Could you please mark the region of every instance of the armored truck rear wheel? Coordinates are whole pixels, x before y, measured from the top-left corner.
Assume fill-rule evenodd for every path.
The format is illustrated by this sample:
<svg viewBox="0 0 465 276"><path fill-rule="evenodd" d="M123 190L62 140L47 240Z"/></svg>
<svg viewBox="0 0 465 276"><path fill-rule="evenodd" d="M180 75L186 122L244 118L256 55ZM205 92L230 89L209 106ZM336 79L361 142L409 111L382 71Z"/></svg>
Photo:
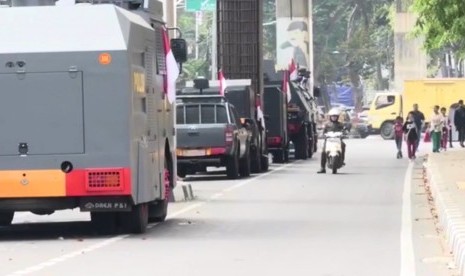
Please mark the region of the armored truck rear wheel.
<svg viewBox="0 0 465 276"><path fill-rule="evenodd" d="M172 195L173 196L171 184L171 175L168 169L166 164L165 163L164 182L165 188L165 192L163 200L157 200L149 205L149 222L161 222L165 220L167 216L168 210L168 204L171 200Z"/></svg>
<svg viewBox="0 0 465 276"><path fill-rule="evenodd" d="M143 203L132 206L132 210L129 212L120 213L122 226L123 226L123 231L126 232L137 234L145 233L147 229L149 214L149 208L147 203Z"/></svg>
<svg viewBox="0 0 465 276"><path fill-rule="evenodd" d="M308 159L308 139L307 132L305 131L301 131L295 140L295 155L296 159L299 159L304 160Z"/></svg>
<svg viewBox="0 0 465 276"><path fill-rule="evenodd" d="M10 212L0 212L0 226L7 226L11 225L12 222L14 217L14 212L12 211L8 211Z"/></svg>
<svg viewBox="0 0 465 276"><path fill-rule="evenodd" d="M96 232L99 234L107 235L108 234L114 234L117 230L117 223L118 217L117 213L113 212L92 212L90 213L91 217L91 223Z"/></svg>
<svg viewBox="0 0 465 276"><path fill-rule="evenodd" d="M314 141L312 138L310 141L309 139L308 146L308 158L310 158L310 160L313 156L314 152Z"/></svg>
<svg viewBox="0 0 465 276"><path fill-rule="evenodd" d="M236 153L234 156L228 157L227 161L226 162L226 167L227 177L230 179L237 179L239 176L239 159Z"/></svg>

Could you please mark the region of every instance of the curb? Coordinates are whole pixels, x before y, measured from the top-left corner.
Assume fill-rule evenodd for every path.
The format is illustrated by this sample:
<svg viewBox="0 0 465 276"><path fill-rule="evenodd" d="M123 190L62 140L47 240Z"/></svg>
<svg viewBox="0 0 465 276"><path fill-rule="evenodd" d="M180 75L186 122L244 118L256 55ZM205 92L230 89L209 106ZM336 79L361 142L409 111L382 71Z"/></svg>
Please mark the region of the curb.
<svg viewBox="0 0 465 276"><path fill-rule="evenodd" d="M195 196L192 187L192 185L183 181L178 180L177 182L177 186L173 189L173 198L172 202L174 202L191 201L195 199Z"/></svg>
<svg viewBox="0 0 465 276"><path fill-rule="evenodd" d="M451 192L440 175L440 170L436 164L431 164L428 160L424 165L427 174L427 178L429 182L439 218L439 224L443 229L446 237L448 248L453 255L455 263L461 276L465 275L465 218Z"/></svg>

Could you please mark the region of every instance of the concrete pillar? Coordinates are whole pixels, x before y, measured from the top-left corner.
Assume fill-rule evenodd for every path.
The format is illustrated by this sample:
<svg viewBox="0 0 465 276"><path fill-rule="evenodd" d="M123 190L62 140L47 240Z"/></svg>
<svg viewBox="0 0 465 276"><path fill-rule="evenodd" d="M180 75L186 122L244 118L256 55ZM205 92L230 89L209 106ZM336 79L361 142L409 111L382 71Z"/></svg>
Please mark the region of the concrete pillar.
<svg viewBox="0 0 465 276"><path fill-rule="evenodd" d="M163 7L164 15L164 20L167 24L168 27L176 27L177 25L177 8L176 2L178 1L172 0L162 0L163 4L164 8ZM170 37L175 37L176 33L174 32L170 32Z"/></svg>
<svg viewBox="0 0 465 276"><path fill-rule="evenodd" d="M394 81L394 90L402 93L404 80L413 79L421 79L427 77L427 63L428 57L425 51L422 49L424 40L421 38L411 38L410 34L416 22L416 15L412 13L408 12L408 7L412 4L412 0L397 0L396 5L396 11L394 32L395 58L394 72L395 76Z"/></svg>

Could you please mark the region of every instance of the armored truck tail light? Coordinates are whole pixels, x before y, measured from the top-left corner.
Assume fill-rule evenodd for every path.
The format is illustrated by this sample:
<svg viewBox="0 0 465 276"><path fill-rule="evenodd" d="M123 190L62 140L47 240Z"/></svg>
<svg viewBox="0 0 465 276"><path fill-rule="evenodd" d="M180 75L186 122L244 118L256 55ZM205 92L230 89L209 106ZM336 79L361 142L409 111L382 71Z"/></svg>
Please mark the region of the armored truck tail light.
<svg viewBox="0 0 465 276"><path fill-rule="evenodd" d="M278 136L276 137L268 137L268 144L271 145L277 145L281 144L282 140L282 137Z"/></svg>
<svg viewBox="0 0 465 276"><path fill-rule="evenodd" d="M122 170L93 170L87 172L86 179L86 185L87 191L118 191L124 189L124 182L122 176Z"/></svg>
<svg viewBox="0 0 465 276"><path fill-rule="evenodd" d="M234 133L234 129L233 126L229 125L228 125L225 130L225 141L227 145L228 145L232 144L233 140Z"/></svg>
<svg viewBox="0 0 465 276"><path fill-rule="evenodd" d="M299 130L299 126L296 124L289 124L288 127L289 131L294 132L294 131L298 131Z"/></svg>

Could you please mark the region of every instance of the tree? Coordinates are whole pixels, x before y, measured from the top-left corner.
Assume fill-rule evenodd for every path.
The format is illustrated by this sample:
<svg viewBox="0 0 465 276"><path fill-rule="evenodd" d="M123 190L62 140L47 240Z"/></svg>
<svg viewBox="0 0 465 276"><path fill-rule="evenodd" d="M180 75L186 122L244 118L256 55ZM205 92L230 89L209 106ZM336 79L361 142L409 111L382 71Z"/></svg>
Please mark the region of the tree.
<svg viewBox="0 0 465 276"><path fill-rule="evenodd" d="M383 71L393 72L393 29L391 23L393 4L393 0L353 0L341 2L337 0L314 0L313 18L314 22L314 67L315 79L322 85L334 82L350 83L355 89L355 101L359 109L363 95L362 80L372 80L376 89L387 89L389 81L383 75Z"/></svg>
<svg viewBox="0 0 465 276"><path fill-rule="evenodd" d="M187 62L183 66L182 74L178 80L181 83L187 80L191 80L199 76L203 76L209 78L210 75L211 53L212 23L213 18L212 13L202 12L202 21L199 27L198 39L196 42L195 31L196 19L195 13L190 12L180 11L178 14L178 27L183 31L183 38L185 38L189 46L190 51ZM199 47L199 58L195 59L195 48Z"/></svg>
<svg viewBox="0 0 465 276"><path fill-rule="evenodd" d="M414 11L419 15L416 24L414 32L414 36L424 36L425 40L424 47L429 53L433 53L436 50L441 50L445 48L449 48L462 58L465 57L465 1L461 0L416 0L413 6Z"/></svg>

